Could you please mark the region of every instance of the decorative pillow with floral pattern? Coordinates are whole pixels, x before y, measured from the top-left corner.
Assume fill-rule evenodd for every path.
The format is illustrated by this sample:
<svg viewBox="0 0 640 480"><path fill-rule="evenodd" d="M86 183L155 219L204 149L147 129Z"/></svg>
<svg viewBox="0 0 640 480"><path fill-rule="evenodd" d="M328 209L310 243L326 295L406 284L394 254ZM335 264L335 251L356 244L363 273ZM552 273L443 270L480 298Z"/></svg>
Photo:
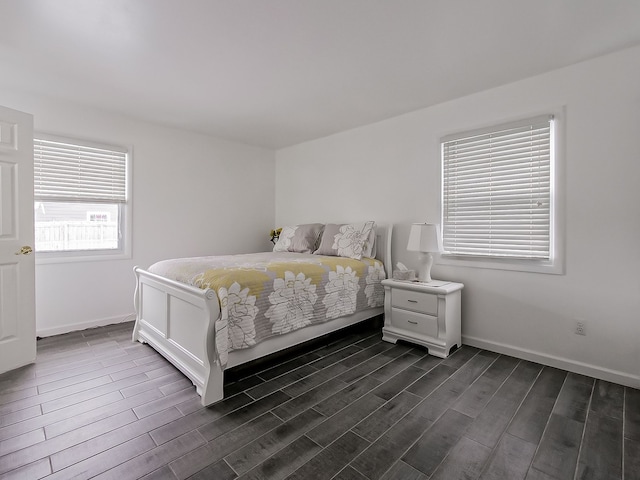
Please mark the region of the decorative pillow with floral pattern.
<svg viewBox="0 0 640 480"><path fill-rule="evenodd" d="M309 253L313 252L316 246L324 225L320 223L306 224L292 226L287 226L283 227L276 243L273 249L274 252L286 252Z"/></svg>
<svg viewBox="0 0 640 480"><path fill-rule="evenodd" d="M376 228L375 222L368 239L365 243L363 253L363 258L376 258L377 251L376 244Z"/></svg>
<svg viewBox="0 0 640 480"><path fill-rule="evenodd" d="M324 229L320 245L314 254L346 257L360 260L365 252L365 246L368 250L369 241L374 225L373 221L349 224L327 224Z"/></svg>

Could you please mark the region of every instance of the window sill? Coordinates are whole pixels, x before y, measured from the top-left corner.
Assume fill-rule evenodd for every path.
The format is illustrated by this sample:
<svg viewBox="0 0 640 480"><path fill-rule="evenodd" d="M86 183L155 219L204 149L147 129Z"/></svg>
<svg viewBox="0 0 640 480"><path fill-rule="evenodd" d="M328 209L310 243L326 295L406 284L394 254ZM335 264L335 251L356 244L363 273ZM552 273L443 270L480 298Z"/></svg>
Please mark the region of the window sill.
<svg viewBox="0 0 640 480"><path fill-rule="evenodd" d="M64 252L37 252L35 258L36 265L45 264L56 264L64 263L87 262L106 261L119 260L124 260L132 258L130 253L118 250L111 252L106 251Z"/></svg>
<svg viewBox="0 0 640 480"><path fill-rule="evenodd" d="M554 261L541 261L521 259L505 259L493 258L471 257L464 257L444 254L435 262L439 265L476 268L492 269L536 273L560 275L564 274L564 265L558 258Z"/></svg>

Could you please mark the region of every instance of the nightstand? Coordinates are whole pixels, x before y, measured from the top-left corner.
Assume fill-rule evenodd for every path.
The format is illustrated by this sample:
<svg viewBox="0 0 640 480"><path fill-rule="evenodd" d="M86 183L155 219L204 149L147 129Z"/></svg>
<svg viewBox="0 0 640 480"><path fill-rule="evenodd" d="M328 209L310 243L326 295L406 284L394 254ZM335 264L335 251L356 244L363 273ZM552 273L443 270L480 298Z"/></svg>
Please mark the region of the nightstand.
<svg viewBox="0 0 640 480"><path fill-rule="evenodd" d="M461 291L465 285L453 282L437 281L425 283L386 279L382 283L385 289L385 315L383 331L383 340L394 343L398 340L403 340L425 346L429 349L429 354L443 358L448 356L453 346L461 347Z"/></svg>

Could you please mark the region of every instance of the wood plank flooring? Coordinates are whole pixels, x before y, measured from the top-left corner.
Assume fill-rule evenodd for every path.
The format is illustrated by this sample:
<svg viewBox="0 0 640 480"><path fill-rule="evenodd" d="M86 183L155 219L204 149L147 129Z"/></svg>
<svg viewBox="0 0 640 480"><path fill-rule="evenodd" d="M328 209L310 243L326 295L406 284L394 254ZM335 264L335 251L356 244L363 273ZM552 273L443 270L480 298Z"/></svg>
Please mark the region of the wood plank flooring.
<svg viewBox="0 0 640 480"><path fill-rule="evenodd" d="M394 345L381 341L380 318L363 326L320 341L282 356L228 372L224 400L208 408L201 407L194 388L186 378L148 346L130 342L132 323L97 328L39 340L37 363L0 376L0 479L74 478L125 479L337 479L341 480L448 479L522 479L526 480L599 479L640 479L640 391L568 372L465 346L444 360L428 355L425 349L408 345Z"/></svg>

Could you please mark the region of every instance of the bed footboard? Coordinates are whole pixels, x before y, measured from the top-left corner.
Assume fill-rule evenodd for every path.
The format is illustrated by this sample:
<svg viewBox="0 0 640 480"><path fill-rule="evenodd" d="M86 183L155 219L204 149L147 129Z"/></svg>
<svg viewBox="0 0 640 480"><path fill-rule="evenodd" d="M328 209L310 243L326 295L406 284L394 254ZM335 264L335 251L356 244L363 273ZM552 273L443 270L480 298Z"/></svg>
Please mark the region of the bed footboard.
<svg viewBox="0 0 640 480"><path fill-rule="evenodd" d="M201 397L203 405L208 405L223 398L223 372L219 364L215 350L215 320L220 316L220 306L215 292L210 289L202 290L152 274L135 266L136 286L134 302L137 314L132 339L152 346L192 381Z"/></svg>

